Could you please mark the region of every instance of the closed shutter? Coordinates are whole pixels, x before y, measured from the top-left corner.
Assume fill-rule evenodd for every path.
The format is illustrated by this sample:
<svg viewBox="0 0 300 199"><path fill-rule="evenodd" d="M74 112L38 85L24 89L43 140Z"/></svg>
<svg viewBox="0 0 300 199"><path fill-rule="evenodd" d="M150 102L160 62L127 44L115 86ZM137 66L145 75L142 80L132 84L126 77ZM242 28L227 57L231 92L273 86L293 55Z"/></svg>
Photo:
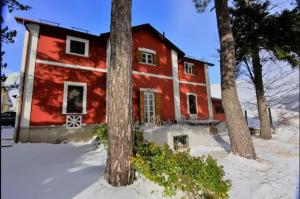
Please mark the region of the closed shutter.
<svg viewBox="0 0 300 199"><path fill-rule="evenodd" d="M160 93L155 93L155 115L159 115L160 117L161 122L162 120L162 94Z"/></svg>
<svg viewBox="0 0 300 199"><path fill-rule="evenodd" d="M144 122L144 92L140 91L140 98L139 96L140 104L140 121L142 125Z"/></svg>
<svg viewBox="0 0 300 199"><path fill-rule="evenodd" d="M136 50L136 61L139 62L137 63L142 62L142 52L138 50Z"/></svg>
<svg viewBox="0 0 300 199"><path fill-rule="evenodd" d="M159 58L158 54L153 54L153 61L154 65L159 65Z"/></svg>

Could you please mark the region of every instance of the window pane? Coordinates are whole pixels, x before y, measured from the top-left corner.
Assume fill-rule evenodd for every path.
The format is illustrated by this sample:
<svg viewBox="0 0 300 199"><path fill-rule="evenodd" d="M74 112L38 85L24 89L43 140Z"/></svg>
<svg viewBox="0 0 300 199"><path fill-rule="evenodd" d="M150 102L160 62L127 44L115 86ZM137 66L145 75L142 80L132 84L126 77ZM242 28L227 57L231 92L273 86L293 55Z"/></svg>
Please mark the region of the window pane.
<svg viewBox="0 0 300 199"><path fill-rule="evenodd" d="M189 104L189 108L190 114L197 114L196 101L196 96L192 95L189 95L188 98Z"/></svg>
<svg viewBox="0 0 300 199"><path fill-rule="evenodd" d="M84 55L85 53L85 43L83 42L72 40L70 42L70 52Z"/></svg>
<svg viewBox="0 0 300 199"><path fill-rule="evenodd" d="M147 55L148 63L152 64L153 62L153 55L151 54L149 54Z"/></svg>
<svg viewBox="0 0 300 199"><path fill-rule="evenodd" d="M68 86L67 103L67 113L82 113L83 111L83 87L81 86Z"/></svg>

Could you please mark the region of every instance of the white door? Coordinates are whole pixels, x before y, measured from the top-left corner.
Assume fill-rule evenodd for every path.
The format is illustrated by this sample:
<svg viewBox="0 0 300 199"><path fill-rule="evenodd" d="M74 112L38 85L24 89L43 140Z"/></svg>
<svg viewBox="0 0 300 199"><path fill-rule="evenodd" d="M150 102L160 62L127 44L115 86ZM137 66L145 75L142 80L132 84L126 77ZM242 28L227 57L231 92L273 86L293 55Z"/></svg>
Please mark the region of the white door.
<svg viewBox="0 0 300 199"><path fill-rule="evenodd" d="M144 92L144 119L145 123L151 123L155 122L153 121L155 113L155 97L154 93L148 92Z"/></svg>

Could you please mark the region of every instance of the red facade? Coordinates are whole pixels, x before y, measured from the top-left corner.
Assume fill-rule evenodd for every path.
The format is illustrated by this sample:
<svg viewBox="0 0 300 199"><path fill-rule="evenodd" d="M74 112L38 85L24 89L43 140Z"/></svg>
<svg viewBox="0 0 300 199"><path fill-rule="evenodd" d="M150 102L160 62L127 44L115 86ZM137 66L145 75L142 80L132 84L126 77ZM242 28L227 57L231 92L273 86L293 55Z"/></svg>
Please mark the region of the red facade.
<svg viewBox="0 0 300 199"><path fill-rule="evenodd" d="M30 126L39 126L62 125L66 123L66 114L63 113L64 87L64 82L71 82L86 83L87 87L86 104L86 113L82 114L82 124L95 124L106 121L106 100L106 71L107 47L108 33L97 36L71 30L30 21L22 21L22 23L33 23L39 26L39 31L34 74L33 90L31 102ZM140 92L144 89L151 89L160 94L161 98L161 120L166 121L173 121L176 119L174 82L173 72L174 68L172 61L171 51L175 50L178 56L178 66L178 80L180 104L180 115L189 119L189 108L187 95L191 93L196 96L197 115L198 119L209 119L209 104L210 96L207 95L207 87L209 84L206 79L205 64L210 64L202 61L185 57L183 52L179 49L150 25L146 24L133 28L132 36L133 40L133 113L134 121L141 121L141 103ZM66 54L67 36L77 37L89 41L88 50L88 57ZM138 61L138 51L141 49L149 49L154 52L157 64L146 64ZM193 64L193 74L187 74L185 71L185 62ZM223 119L217 115L213 118L223 120Z"/></svg>

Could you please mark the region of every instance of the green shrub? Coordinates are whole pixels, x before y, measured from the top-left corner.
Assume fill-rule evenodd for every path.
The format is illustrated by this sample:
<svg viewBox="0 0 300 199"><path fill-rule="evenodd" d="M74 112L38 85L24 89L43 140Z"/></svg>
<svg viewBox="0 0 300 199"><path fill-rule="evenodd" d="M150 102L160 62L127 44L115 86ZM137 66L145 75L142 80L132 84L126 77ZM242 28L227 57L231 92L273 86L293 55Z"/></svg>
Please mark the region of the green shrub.
<svg viewBox="0 0 300 199"><path fill-rule="evenodd" d="M208 198L227 198L231 184L228 180L224 180L224 171L222 166L218 165L216 160L211 156L194 157L189 154L189 151L181 152L173 152L166 143L163 147L161 147L154 143L145 141L143 137L143 133L138 131L134 131L134 156L131 160L133 168L148 179L164 187L164 196L170 196L175 195L177 190L181 190L194 197L201 196ZM108 144L107 135L108 126L105 124L99 124L93 131L98 138L99 142L107 148Z"/></svg>
<svg viewBox="0 0 300 199"><path fill-rule="evenodd" d="M150 180L164 187L164 196L170 196L175 195L177 190L183 191L194 197L202 196L206 198L227 198L230 187L231 186L229 181L224 179L224 174L223 167L218 165L216 160L210 156L194 157L190 155L188 151L184 152L173 152L167 144L161 147L153 143L147 143L143 143L135 146L136 155L132 159L133 167L140 173Z"/></svg>
<svg viewBox="0 0 300 199"><path fill-rule="evenodd" d="M97 140L100 141L97 143L102 144L107 150L108 144L108 128L107 124L103 123L100 123L98 126L93 129L93 134L97 136Z"/></svg>

